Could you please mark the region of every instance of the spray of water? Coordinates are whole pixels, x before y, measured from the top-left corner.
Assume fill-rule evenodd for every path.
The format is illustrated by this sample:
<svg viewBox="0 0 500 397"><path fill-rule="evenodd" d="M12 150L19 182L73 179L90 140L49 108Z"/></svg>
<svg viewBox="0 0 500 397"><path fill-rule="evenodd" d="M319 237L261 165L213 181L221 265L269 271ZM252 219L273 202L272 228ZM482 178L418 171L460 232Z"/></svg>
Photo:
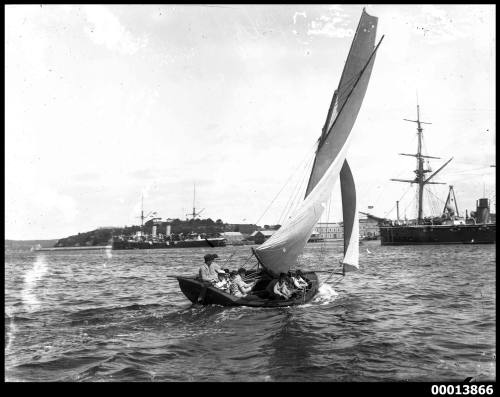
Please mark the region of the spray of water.
<svg viewBox="0 0 500 397"><path fill-rule="evenodd" d="M324 304L328 304L332 302L337 298L338 294L331 285L325 283L320 286L317 294L313 300L314 303Z"/></svg>
<svg viewBox="0 0 500 397"><path fill-rule="evenodd" d="M106 256L107 260L104 262L103 267L107 267L106 266L108 262L108 261L112 259L112 255L111 248L106 248L105 251Z"/></svg>
<svg viewBox="0 0 500 397"><path fill-rule="evenodd" d="M48 268L44 256L39 256L35 261L33 268L27 271L24 277L24 283L23 288L21 292L21 296L25 310L30 313L38 311L41 305L37 295L37 286L39 282L47 272Z"/></svg>
<svg viewBox="0 0 500 397"><path fill-rule="evenodd" d="M44 257L41 256L36 259L32 269L27 271L24 276L24 283L21 292L21 297L25 311L31 313L38 310L41 305L36 293L36 288L38 283L47 272L47 265ZM7 342L5 349L5 353L8 354L12 347L17 330L14 320L15 313L12 309L6 306L5 309L5 314L10 318L8 331L6 332Z"/></svg>

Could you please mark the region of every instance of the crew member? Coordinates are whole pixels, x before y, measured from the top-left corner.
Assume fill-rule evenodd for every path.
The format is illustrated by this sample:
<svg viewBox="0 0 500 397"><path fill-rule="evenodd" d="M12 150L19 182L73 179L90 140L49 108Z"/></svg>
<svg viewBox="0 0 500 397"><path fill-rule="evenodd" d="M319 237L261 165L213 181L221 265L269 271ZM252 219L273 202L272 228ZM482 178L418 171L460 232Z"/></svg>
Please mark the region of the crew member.
<svg viewBox="0 0 500 397"><path fill-rule="evenodd" d="M204 259L205 263L200 266L199 273L200 278L204 281L209 282L213 284L219 281L218 277L218 273L226 273L213 261L218 258L218 254L205 254Z"/></svg>

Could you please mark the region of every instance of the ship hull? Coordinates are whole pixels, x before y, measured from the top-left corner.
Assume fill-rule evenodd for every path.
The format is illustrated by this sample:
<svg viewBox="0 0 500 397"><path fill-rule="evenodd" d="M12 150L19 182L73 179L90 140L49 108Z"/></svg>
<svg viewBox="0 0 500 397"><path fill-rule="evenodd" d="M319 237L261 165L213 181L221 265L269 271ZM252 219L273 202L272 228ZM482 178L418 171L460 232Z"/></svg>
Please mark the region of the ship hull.
<svg viewBox="0 0 500 397"><path fill-rule="evenodd" d="M179 248L208 247L222 247L226 245L225 239L219 238L207 238L209 239L195 240L189 240L169 242L152 242L130 241L113 241L112 246L112 250L120 250L143 249L158 249Z"/></svg>
<svg viewBox="0 0 500 397"><path fill-rule="evenodd" d="M175 242L175 247L178 248L203 247L208 247L206 246L215 247L221 247L226 246L226 240L223 238L213 238L209 239L196 239L179 241Z"/></svg>
<svg viewBox="0 0 500 397"><path fill-rule="evenodd" d="M306 293L293 299L286 300L276 299L261 295L257 292L252 292L246 297L237 297L227 293L213 286L209 283L204 282L197 278L191 277L177 277L181 291L193 303L205 305L237 306L260 307L283 307L299 305L309 302L316 294L318 290L318 279L315 273L309 272L304 274L304 278L309 279L309 288ZM263 284L269 283L270 279L263 281ZM259 282L255 288L260 289Z"/></svg>
<svg viewBox="0 0 500 397"><path fill-rule="evenodd" d="M426 225L404 226L385 226L380 227L380 233L381 245L414 245L437 244L491 244L496 242L496 224L481 224L477 225Z"/></svg>

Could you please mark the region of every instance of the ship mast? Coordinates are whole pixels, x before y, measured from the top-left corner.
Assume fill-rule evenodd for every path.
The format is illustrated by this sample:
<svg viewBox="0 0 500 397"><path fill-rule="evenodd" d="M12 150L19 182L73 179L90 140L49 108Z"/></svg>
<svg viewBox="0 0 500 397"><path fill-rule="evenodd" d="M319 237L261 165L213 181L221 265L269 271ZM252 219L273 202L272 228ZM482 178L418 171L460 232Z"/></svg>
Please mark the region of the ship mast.
<svg viewBox="0 0 500 397"><path fill-rule="evenodd" d="M144 199L144 195L142 192L141 199L141 214L139 218L141 219L141 234L144 234L144 220L152 215L157 215L157 212L155 211L151 211L146 215L144 215L144 205L143 207Z"/></svg>
<svg viewBox="0 0 500 397"><path fill-rule="evenodd" d="M198 216L199 216L204 209L200 210L200 212L196 213L195 206L195 185L194 183L193 192L193 209L192 213L188 214L185 215L187 216L191 216L193 220Z"/></svg>
<svg viewBox="0 0 500 397"><path fill-rule="evenodd" d="M143 200L143 195L142 193L141 200L141 217L140 215L141 221L141 232L143 232L144 218Z"/></svg>
<svg viewBox="0 0 500 397"><path fill-rule="evenodd" d="M426 179L425 174L432 171L424 169L424 158L439 159L441 158L437 157L422 155L422 143L423 131L422 124L432 124L432 123L421 121L418 100L417 98L417 120L402 119L406 121L417 123L417 133L418 139L417 154L412 154L398 153L401 155L416 157L417 161L417 169L414 171L416 175L415 180L391 179L391 181L406 182L411 184L416 183L418 184L418 208L417 223L421 225L423 217L423 198L424 186L427 184L446 184L441 182L431 182L430 180L448 164L452 159L450 159L434 173Z"/></svg>

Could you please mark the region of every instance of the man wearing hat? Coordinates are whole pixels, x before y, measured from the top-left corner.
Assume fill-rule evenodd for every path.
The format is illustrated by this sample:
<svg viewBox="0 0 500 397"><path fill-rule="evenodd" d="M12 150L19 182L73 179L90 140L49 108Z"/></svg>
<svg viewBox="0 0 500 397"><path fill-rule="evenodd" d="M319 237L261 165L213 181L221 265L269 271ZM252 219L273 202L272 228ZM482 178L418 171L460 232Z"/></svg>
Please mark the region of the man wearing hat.
<svg viewBox="0 0 500 397"><path fill-rule="evenodd" d="M204 259L205 263L200 266L199 273L200 277L203 281L207 281L213 283L218 282L218 273L225 273L225 271L220 268L215 262L214 264L214 259L218 258L218 254L205 254Z"/></svg>

